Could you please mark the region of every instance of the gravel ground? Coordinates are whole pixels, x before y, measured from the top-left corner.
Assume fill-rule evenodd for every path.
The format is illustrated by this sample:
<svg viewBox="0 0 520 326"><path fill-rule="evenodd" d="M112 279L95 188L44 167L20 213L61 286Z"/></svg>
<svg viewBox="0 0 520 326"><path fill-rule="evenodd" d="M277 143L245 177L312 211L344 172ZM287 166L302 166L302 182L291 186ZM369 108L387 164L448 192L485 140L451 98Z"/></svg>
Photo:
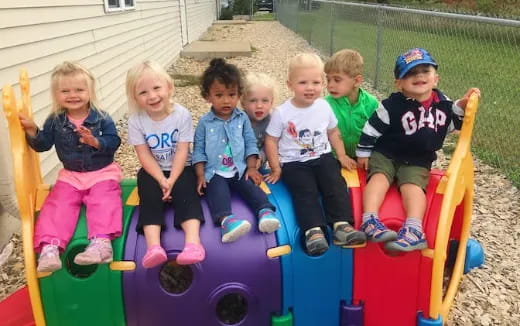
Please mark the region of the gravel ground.
<svg viewBox="0 0 520 326"><path fill-rule="evenodd" d="M458 325L462 326L475 325L520 325L520 225L518 221L520 214L520 192L498 171L475 160L475 198L472 231L472 237L476 238L484 247L486 255L486 263L482 268L474 270L463 278L448 320L446 325ZM210 28L201 39L208 40L249 40L254 48L253 57L237 57L228 60L245 71L268 72L280 85L280 100L290 96L285 86L287 61L295 54L306 51L318 52L309 46L306 41L276 22L256 22L243 25L220 25ZM187 75L200 75L209 62L183 58L179 58L169 70L175 76L183 76L176 79L176 101L191 109L195 123L208 109L208 105L200 96L197 85L179 86L189 84ZM20 237L16 234L11 241L15 249L3 266L0 254L0 300L8 295L24 284L24 276ZM132 148L124 143L117 154L117 160L124 168L125 177L134 177L139 165ZM449 158L440 150L437 166L446 169ZM122 138L126 139L126 122L121 120L118 124ZM446 152L454 145L447 141ZM365 83L365 88L371 90L371 86ZM382 94L375 94L381 98Z"/></svg>

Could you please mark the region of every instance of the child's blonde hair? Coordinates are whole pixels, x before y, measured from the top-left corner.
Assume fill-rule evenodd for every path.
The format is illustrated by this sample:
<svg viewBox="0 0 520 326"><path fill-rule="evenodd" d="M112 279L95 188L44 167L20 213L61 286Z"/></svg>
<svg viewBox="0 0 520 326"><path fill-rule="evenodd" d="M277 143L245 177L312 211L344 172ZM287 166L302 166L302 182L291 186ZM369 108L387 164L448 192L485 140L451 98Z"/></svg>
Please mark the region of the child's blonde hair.
<svg viewBox="0 0 520 326"><path fill-rule="evenodd" d="M324 69L326 74L335 73L344 73L351 77L355 77L363 74L363 67L364 63L363 58L360 53L354 50L348 49L344 49L337 52L329 59L325 65Z"/></svg>
<svg viewBox="0 0 520 326"><path fill-rule="evenodd" d="M88 70L78 63L66 61L54 67L51 77L51 83L52 111L55 115L65 112L65 108L61 107L58 103L56 93L57 93L60 81L65 77L83 77L86 83L89 95L89 106L96 110L100 110L95 91L95 80L92 74Z"/></svg>
<svg viewBox="0 0 520 326"><path fill-rule="evenodd" d="M245 78L245 85L242 100L249 96L249 95L255 87L262 87L266 88L270 90L272 94L272 98L273 106L276 101L278 97L277 86L275 81L271 77L264 73L248 73Z"/></svg>
<svg viewBox="0 0 520 326"><path fill-rule="evenodd" d="M133 66L127 73L126 82L126 91L128 103L129 111L132 112L136 112L140 109L135 98L135 89L138 82L144 72L149 71L154 73L161 78L165 80L170 87L169 101L168 112L173 112L173 103L174 83L172 78L165 70L161 65L154 61L147 60Z"/></svg>
<svg viewBox="0 0 520 326"><path fill-rule="evenodd" d="M292 58L289 62L288 73L288 79L290 80L295 71L299 69L306 68L317 68L323 72L323 68L324 66L323 62L320 57L316 54L312 53L300 53Z"/></svg>

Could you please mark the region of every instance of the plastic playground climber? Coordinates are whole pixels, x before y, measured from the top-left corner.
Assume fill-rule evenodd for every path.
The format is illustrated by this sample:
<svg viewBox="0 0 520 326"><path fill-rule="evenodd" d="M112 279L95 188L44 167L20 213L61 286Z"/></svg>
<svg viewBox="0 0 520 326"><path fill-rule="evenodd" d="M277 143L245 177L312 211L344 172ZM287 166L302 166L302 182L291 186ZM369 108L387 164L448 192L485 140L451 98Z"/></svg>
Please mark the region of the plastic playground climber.
<svg viewBox="0 0 520 326"><path fill-rule="evenodd" d="M462 275L483 264L484 256L480 243L469 238L472 215L474 170L470 146L478 100L477 96L472 96L467 106L463 125L456 148L447 171L432 170L427 191L428 205L423 221L429 247L421 251L399 254L387 252L382 245L369 242L366 247L349 249L332 246L323 256L311 257L304 252L289 193L282 182L262 187L275 207L283 225L275 234L263 234L254 230L235 243L221 244L219 229L207 222L201 229L201 238L205 245L207 258L201 263L188 266L177 265L174 261L183 248L183 232L167 227L162 237L169 261L162 266L146 270L140 264L146 249L144 237L134 232L139 208L135 180L122 180L124 210L123 235L113 241L114 260L111 264L84 266L75 265L72 258L88 244L84 210L73 238L62 257L63 268L51 274L37 274L33 244L33 229L35 218L50 188L43 183L37 154L28 147L18 119L18 111L32 117L28 74L22 70L20 77L21 101L17 101L10 84L3 87L3 106L9 126L17 196L21 218L27 285L0 303L0 324L13 326L32 325L101 325L158 326L162 325L205 326L217 325L328 326L372 326L443 325L457 291ZM380 212L381 219L389 228L397 229L405 218L398 191L394 186L388 193ZM349 186L357 229L361 221L362 194L365 178L364 171L342 171ZM240 199L233 198L233 211L254 223L254 215ZM166 212L166 225L172 225L173 213L171 209ZM208 208L203 201L204 215L209 216Z"/></svg>

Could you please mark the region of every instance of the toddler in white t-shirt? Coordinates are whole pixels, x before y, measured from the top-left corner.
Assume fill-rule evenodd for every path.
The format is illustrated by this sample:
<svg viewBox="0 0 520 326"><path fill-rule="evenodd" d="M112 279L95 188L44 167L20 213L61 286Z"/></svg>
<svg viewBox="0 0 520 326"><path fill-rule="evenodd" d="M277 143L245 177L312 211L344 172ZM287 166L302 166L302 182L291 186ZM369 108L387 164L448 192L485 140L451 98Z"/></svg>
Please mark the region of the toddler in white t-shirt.
<svg viewBox="0 0 520 326"><path fill-rule="evenodd" d="M320 98L324 83L323 63L317 55L308 53L296 55L290 62L287 85L295 95L278 107L272 114L271 120L266 130L265 147L267 158L272 172L266 177L266 181L276 183L281 177L291 193L298 223L305 236L306 249L310 255L320 255L328 249L328 244L324 234L326 224L330 224L334 231L334 244L346 247L359 245L365 243L367 235L354 229L351 205L346 184L340 173L341 166L351 170L356 167L355 162L346 155L340 133L337 127L337 120L329 104ZM331 148L335 151L337 158L332 155ZM320 195L323 202L323 210L320 204Z"/></svg>

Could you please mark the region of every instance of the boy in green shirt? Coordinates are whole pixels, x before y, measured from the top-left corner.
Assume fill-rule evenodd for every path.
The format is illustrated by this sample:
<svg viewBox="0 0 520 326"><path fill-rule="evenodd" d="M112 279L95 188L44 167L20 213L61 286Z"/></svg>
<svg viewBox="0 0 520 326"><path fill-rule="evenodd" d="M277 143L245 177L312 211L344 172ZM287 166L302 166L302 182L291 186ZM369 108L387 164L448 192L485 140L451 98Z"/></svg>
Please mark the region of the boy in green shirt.
<svg viewBox="0 0 520 326"><path fill-rule="evenodd" d="M348 49L344 49L335 53L325 65L324 69L326 74L327 82L327 89L330 95L326 96L325 99L331 106L335 115L338 120L338 127L340 131L345 148L346 153L351 159L355 159L355 151L363 128L366 122L377 108L379 104L378 100L372 95L360 87L363 80L363 57L356 51Z"/></svg>

